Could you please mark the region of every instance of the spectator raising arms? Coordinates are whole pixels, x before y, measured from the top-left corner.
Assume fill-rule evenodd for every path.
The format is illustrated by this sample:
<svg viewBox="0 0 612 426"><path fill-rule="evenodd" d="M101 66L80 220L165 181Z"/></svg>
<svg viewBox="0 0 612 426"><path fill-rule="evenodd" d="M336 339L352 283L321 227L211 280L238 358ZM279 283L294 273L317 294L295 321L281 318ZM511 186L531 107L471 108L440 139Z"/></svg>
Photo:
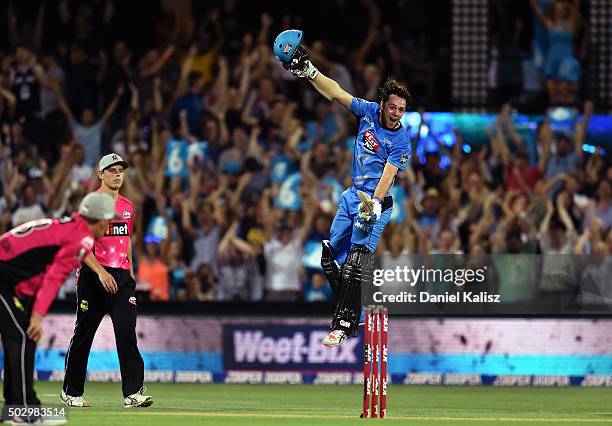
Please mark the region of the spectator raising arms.
<svg viewBox="0 0 612 426"><path fill-rule="evenodd" d="M582 69L573 52L573 38L582 23L582 19L578 9L578 0L572 2L557 0L553 1L552 17L545 15L535 0L530 0L530 4L538 19L544 24L548 31L548 49L545 59L543 68L546 79L546 86L551 104L556 105L570 105L573 100L573 89Z"/></svg>
<svg viewBox="0 0 612 426"><path fill-rule="evenodd" d="M124 86L119 86L115 97L107 107L104 113L97 122L92 108L87 108L82 111L81 118L81 122L77 122L58 85L55 85L55 90L59 100L60 107L65 116L72 131L76 137L77 142L82 146L85 151L85 163L91 166L95 165L97 160L100 156L102 145L102 133L106 124L119 104L119 101L125 91Z"/></svg>

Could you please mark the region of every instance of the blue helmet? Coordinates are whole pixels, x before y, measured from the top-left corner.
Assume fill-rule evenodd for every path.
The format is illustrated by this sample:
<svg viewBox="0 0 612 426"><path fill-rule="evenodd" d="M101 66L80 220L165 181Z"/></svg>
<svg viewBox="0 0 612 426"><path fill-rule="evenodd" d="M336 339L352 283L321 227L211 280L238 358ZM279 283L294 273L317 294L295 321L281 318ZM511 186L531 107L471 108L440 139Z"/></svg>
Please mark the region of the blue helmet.
<svg viewBox="0 0 612 426"><path fill-rule="evenodd" d="M285 64L289 64L295 52L303 37L303 32L300 30L290 29L292 30L286 30L280 33L276 38L274 42L273 49L276 58Z"/></svg>

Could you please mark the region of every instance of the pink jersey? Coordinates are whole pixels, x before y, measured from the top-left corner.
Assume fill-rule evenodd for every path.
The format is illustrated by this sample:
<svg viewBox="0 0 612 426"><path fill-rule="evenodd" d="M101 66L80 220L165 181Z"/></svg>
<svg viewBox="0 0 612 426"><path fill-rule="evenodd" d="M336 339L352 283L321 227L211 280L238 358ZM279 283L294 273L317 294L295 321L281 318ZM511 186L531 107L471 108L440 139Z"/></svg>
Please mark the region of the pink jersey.
<svg viewBox="0 0 612 426"><path fill-rule="evenodd" d="M134 214L134 205L126 198L120 195L115 204L115 213L122 219L111 221L104 237L95 242L94 251L95 256L98 262L103 266L126 270L130 270L131 266L128 257L128 249L130 238L133 232Z"/></svg>
<svg viewBox="0 0 612 426"><path fill-rule="evenodd" d="M9 284L15 286L15 294L35 297L33 309L42 315L46 314L59 289L71 271L80 265L86 255L93 249L94 239L88 229L86 222L78 214L74 214L70 217L59 219L41 219L25 223L0 236L0 276Z"/></svg>

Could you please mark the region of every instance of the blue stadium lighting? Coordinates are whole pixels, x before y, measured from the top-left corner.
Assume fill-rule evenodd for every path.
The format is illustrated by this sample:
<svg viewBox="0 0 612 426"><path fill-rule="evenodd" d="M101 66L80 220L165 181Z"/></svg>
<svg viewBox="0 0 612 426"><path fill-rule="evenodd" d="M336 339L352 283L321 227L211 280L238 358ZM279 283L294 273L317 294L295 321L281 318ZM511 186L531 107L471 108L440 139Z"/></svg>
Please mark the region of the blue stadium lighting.
<svg viewBox="0 0 612 426"><path fill-rule="evenodd" d="M596 149L596 147L592 145L588 144L583 144L582 146L582 150L587 153L591 153L591 154L595 153Z"/></svg>
<svg viewBox="0 0 612 426"><path fill-rule="evenodd" d="M421 122L421 117L419 113L417 112L410 112L412 113L407 113L402 120L412 128L415 128L419 126Z"/></svg>
<svg viewBox="0 0 612 426"><path fill-rule="evenodd" d="M552 109L549 113L549 116L552 120L557 121L563 121L572 118L573 114L571 110L572 109L559 107L560 108L556 108Z"/></svg>
<svg viewBox="0 0 612 426"><path fill-rule="evenodd" d="M453 146L456 140L455 134L451 132L450 132L442 135L440 138L444 145L451 147Z"/></svg>
<svg viewBox="0 0 612 426"><path fill-rule="evenodd" d="M144 242L147 243L159 243L163 240L162 239L156 236L152 235L148 235L144 237Z"/></svg>
<svg viewBox="0 0 612 426"><path fill-rule="evenodd" d="M439 147L431 137L428 137L424 142L424 149L426 153L434 153L439 152Z"/></svg>
<svg viewBox="0 0 612 426"><path fill-rule="evenodd" d="M422 138L426 138L429 134L429 127L425 124L424 123L421 127L420 131L420 135Z"/></svg>
<svg viewBox="0 0 612 426"><path fill-rule="evenodd" d="M425 157L424 144L420 143L416 146L416 153L419 160L420 164L424 164L426 160Z"/></svg>
<svg viewBox="0 0 612 426"><path fill-rule="evenodd" d="M442 154L441 159L439 164L441 169L448 169L451 165L452 162L450 158L445 155L443 155Z"/></svg>

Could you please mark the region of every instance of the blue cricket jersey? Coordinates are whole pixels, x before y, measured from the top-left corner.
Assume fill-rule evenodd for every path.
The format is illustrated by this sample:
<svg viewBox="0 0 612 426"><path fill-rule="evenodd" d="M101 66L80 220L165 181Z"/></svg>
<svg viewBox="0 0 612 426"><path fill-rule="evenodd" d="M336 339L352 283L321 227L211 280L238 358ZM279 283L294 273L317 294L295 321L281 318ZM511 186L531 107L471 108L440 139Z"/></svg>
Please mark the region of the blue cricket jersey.
<svg viewBox="0 0 612 426"><path fill-rule="evenodd" d="M402 126L394 130L388 130L380 126L378 118L380 107L378 103L367 101L353 96L350 109L360 120L358 133L354 143L354 152L352 168L352 178L354 187L367 193L373 195L387 161L402 170L406 168L411 156L411 147L408 129Z"/></svg>

